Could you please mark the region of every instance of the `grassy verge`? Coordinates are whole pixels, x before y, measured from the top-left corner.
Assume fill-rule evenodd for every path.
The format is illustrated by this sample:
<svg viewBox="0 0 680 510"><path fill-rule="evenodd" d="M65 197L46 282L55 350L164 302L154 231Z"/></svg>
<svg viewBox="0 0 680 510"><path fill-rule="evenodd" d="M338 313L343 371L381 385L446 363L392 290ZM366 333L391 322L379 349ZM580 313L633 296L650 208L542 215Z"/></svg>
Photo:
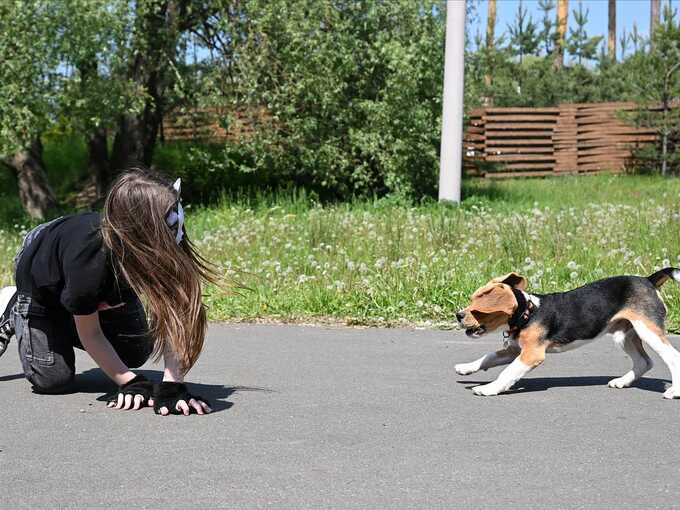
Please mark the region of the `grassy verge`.
<svg viewBox="0 0 680 510"><path fill-rule="evenodd" d="M415 206L392 200L367 201L323 207L302 196L261 197L254 200L224 200L220 206L207 209L189 208L188 232L208 258L218 263L225 273L250 289L226 295L207 289L212 320L331 320L354 324L402 324L451 325L454 311L463 306L472 291L493 276L514 270L530 278L530 290L540 293L565 290L602 277L619 274L649 274L660 266L680 266L680 180L640 177L595 176L590 177L491 182L469 181L461 208L428 203ZM7 282L12 251L19 239L18 230L0 233L0 280ZM680 287L669 284L663 289L672 328L680 328Z"/></svg>

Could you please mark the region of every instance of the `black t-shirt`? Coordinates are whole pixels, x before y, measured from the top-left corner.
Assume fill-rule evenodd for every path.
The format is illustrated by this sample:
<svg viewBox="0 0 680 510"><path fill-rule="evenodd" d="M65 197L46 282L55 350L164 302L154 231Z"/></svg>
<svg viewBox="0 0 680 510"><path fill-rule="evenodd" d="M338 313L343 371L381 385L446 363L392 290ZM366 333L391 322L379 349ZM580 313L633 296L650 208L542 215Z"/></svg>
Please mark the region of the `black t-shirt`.
<svg viewBox="0 0 680 510"><path fill-rule="evenodd" d="M61 218L47 225L23 252L17 268L17 285L20 291L27 291L44 306L62 308L74 315L87 315L95 312L100 303L106 303L112 306L135 299L135 295L119 271L116 278L111 252L103 242L101 231L101 218L99 213L83 213ZM31 289L21 288L27 286Z"/></svg>

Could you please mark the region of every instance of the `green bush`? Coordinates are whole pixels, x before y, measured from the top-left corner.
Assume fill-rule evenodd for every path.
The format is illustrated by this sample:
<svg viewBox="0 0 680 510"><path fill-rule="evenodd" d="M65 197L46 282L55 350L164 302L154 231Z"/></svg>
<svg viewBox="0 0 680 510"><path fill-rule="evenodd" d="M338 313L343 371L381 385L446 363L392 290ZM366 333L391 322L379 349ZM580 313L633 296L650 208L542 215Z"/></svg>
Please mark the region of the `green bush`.
<svg viewBox="0 0 680 510"><path fill-rule="evenodd" d="M214 83L225 83L223 93L228 101L247 111L267 111L254 136L243 137L239 150L247 169L263 173L280 183L290 181L338 197L394 192L410 195L435 194L437 178L443 72L444 20L443 2L439 0L403 0L355 2L320 2L316 0L248 0L240 4L242 11L221 28L228 32L231 73L215 65Z"/></svg>
<svg viewBox="0 0 680 510"><path fill-rule="evenodd" d="M251 170L253 166L247 155L238 146L194 143L190 142L174 142L157 145L154 155L153 166L171 178L178 177L182 178L182 194L185 200L196 203L213 203L224 194L234 195L282 187L283 183L261 169Z"/></svg>
<svg viewBox="0 0 680 510"><path fill-rule="evenodd" d="M50 183L58 196L62 197L70 192L87 177L87 147L82 136L74 133L53 131L42 137L43 147L43 159Z"/></svg>

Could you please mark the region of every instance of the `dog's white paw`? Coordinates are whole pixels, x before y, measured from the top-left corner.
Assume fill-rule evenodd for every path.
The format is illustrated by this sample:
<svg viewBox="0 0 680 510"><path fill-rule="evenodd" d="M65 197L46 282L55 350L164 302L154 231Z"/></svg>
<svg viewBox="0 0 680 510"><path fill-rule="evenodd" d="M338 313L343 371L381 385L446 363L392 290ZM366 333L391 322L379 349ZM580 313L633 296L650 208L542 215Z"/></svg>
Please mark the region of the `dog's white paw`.
<svg viewBox="0 0 680 510"><path fill-rule="evenodd" d="M613 379L608 382L608 386L612 388L616 388L620 389L629 387L635 380L634 373L630 372L620 377Z"/></svg>
<svg viewBox="0 0 680 510"><path fill-rule="evenodd" d="M460 375L467 375L472 374L478 371L479 369L478 363L474 362L464 363L454 365L454 370Z"/></svg>
<svg viewBox="0 0 680 510"><path fill-rule="evenodd" d="M473 394L480 396L493 396L498 395L501 391L498 386L492 383L478 386L472 388Z"/></svg>
<svg viewBox="0 0 680 510"><path fill-rule="evenodd" d="M677 388L673 386L672 386L666 390L663 395L665 399L669 399L680 398L680 388Z"/></svg>

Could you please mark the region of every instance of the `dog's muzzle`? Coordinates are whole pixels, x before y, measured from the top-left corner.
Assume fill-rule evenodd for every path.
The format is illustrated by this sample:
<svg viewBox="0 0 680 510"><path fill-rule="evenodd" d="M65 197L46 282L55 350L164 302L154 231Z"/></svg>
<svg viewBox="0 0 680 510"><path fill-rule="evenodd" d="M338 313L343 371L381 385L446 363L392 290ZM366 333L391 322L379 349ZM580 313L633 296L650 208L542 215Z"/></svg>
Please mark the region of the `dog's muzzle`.
<svg viewBox="0 0 680 510"><path fill-rule="evenodd" d="M466 329L465 332L468 337L473 337L473 338L482 336L486 331L486 327L482 325L479 325L481 326Z"/></svg>

